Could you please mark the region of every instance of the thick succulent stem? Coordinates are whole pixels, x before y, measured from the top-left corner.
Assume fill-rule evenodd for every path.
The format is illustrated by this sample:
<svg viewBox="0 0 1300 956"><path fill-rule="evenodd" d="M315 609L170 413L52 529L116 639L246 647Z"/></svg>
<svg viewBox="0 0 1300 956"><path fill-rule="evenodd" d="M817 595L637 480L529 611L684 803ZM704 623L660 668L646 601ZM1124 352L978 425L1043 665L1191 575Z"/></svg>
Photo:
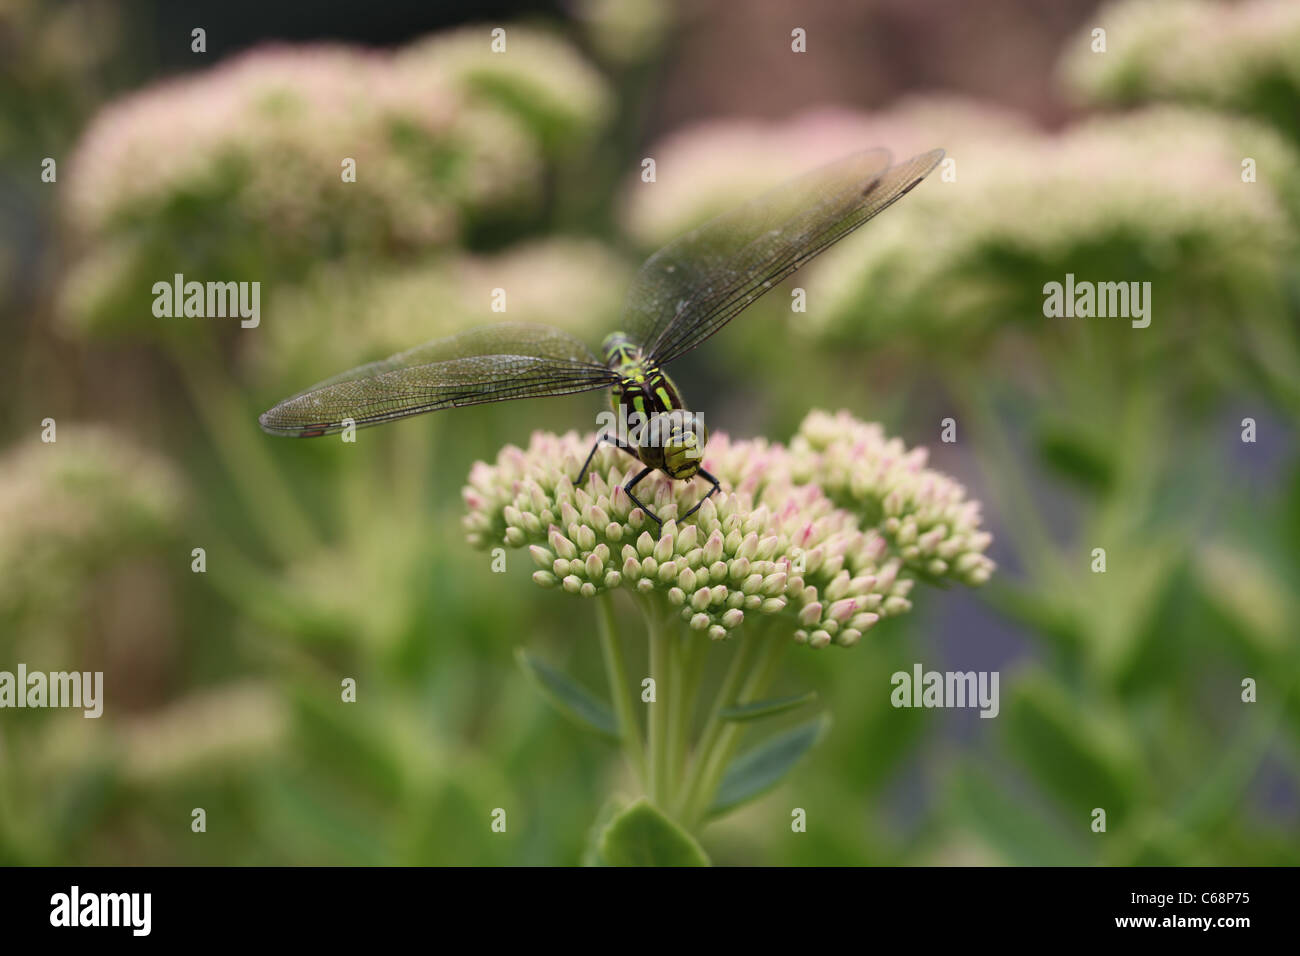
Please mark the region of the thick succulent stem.
<svg viewBox="0 0 1300 956"><path fill-rule="evenodd" d="M606 593L599 596L598 602L599 634L609 688L624 752L638 780L644 788L647 784L647 771L645 751L636 715L634 692L629 682L610 595Z"/></svg>
<svg viewBox="0 0 1300 956"><path fill-rule="evenodd" d="M733 658L716 695L696 746L693 761L675 805L675 814L679 816L686 811L702 781L709 758L725 726L721 716L723 710L734 703L747 673L756 645L757 633L749 633L740 637L733 652Z"/></svg>
<svg viewBox="0 0 1300 956"><path fill-rule="evenodd" d="M670 756L673 698L682 691L673 685L677 646L676 635L672 633L671 622L660 609L650 606L646 615L649 632L650 654L650 675L654 681L654 700L649 703L648 734L650 756L649 785L651 799L662 809L668 809L674 781Z"/></svg>
<svg viewBox="0 0 1300 956"><path fill-rule="evenodd" d="M716 731L710 740L702 740L697 757L698 774L691 789L686 793L679 819L688 829L695 830L704 823L709 807L746 728L746 724L722 721L719 717ZM738 694L722 707L746 703L759 699L768 689L775 678L779 663L790 640L782 635L769 630L765 633L753 635L748 639L758 645L757 658L752 667L747 667L747 676Z"/></svg>

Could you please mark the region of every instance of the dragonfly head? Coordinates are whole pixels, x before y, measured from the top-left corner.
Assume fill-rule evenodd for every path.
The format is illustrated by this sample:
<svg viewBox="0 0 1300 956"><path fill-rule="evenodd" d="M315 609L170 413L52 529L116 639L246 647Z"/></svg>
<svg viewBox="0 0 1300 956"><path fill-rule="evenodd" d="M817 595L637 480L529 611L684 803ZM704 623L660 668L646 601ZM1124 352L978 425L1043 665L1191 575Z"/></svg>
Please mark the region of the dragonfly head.
<svg viewBox="0 0 1300 956"><path fill-rule="evenodd" d="M640 357L640 350L624 332L613 332L605 338L602 344L602 353L608 366L616 367L639 361Z"/></svg>
<svg viewBox="0 0 1300 956"><path fill-rule="evenodd" d="M686 480L693 477L702 467L704 449L707 443L708 433L701 415L687 412L678 414L669 413L672 419L663 443L664 472L674 479Z"/></svg>

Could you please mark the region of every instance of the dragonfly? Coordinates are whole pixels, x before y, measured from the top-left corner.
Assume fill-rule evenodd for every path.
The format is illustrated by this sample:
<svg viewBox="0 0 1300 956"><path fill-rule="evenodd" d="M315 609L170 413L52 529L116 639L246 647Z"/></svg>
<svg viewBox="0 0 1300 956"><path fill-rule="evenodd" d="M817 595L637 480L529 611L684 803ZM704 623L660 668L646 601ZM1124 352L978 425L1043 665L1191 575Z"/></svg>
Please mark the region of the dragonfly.
<svg viewBox="0 0 1300 956"><path fill-rule="evenodd" d="M561 329L534 324L504 323L468 330L359 367L319 383L275 405L258 418L262 429L277 436L316 437L448 408L607 389L617 421L634 423L633 429L602 430L575 480L581 486L597 450L606 442L620 448L644 466L622 486L630 501L662 528L663 520L638 498L634 489L656 470L675 480L704 479L711 487L682 517L689 518L721 485L702 465L707 433L701 417L692 414L664 367L702 344L746 308L810 260L892 205L921 182L943 158L938 148L895 164L885 148L857 152L802 175L678 238L647 259L630 284L619 330L604 338L601 361L580 341Z"/></svg>

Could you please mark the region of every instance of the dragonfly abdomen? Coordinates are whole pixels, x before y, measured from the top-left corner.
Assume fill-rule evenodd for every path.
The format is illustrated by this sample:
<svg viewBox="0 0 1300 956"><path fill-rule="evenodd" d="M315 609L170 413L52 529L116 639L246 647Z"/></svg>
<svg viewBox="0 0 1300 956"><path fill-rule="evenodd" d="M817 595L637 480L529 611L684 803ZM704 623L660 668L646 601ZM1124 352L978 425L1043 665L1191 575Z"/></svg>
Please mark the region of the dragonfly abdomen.
<svg viewBox="0 0 1300 956"><path fill-rule="evenodd" d="M675 479L689 479L699 472L706 434L694 415L686 409L676 385L666 373L651 364L636 359L617 368L621 378L611 391L611 403L628 449L646 465L662 471Z"/></svg>

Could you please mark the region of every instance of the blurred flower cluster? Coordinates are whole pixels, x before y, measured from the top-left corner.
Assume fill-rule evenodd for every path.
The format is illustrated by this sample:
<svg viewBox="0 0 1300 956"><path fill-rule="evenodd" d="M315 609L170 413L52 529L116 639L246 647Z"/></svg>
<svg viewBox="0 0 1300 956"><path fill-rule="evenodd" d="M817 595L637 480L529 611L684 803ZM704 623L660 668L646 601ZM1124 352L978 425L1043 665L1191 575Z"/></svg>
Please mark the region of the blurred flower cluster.
<svg viewBox="0 0 1300 956"><path fill-rule="evenodd" d="M1300 139L1300 6L1291 0L1251 0L1229 3L1218 0L1119 0L1100 9L1062 59L1061 70L1065 84L1092 104L1124 105L1155 100L1172 100L1255 115L1278 126L1285 135ZM1106 28L1106 51L1094 52L1089 38L1095 25Z"/></svg>
<svg viewBox="0 0 1300 956"><path fill-rule="evenodd" d="M253 280L295 278L323 260L414 257L429 250L460 244L477 222L516 217L538 204L547 163L594 133L608 110L608 94L599 76L564 43L538 31L512 27L508 57L487 55L488 29L467 29L410 45L390 54L339 46L264 47L200 73L166 82L114 103L99 114L79 143L68 179L65 212L82 255L63 285L63 316L75 327L93 331L144 324L150 313L152 283L178 272L206 278ZM345 181L345 160L355 160L355 181Z"/></svg>
<svg viewBox="0 0 1300 956"><path fill-rule="evenodd" d="M629 230L648 244L656 243L813 164L870 144L889 143L900 157L941 144L947 149L951 173L942 165L898 207L817 258L798 279L810 302L798 329L827 339L865 344L913 340L932 353L1014 330L1043 331L1042 285L1074 271L1081 279L1150 279L1159 290L1161 315L1181 314L1179 335L1186 334L1209 301L1278 315L1281 303L1266 296L1288 269L1300 222L1300 158L1276 132L1251 122L1171 106L1091 119L1056 134L1035 133L998 109L963 100L912 99L871 118L842 113L823 113L782 124L709 124L674 136L652 151L661 169L691 168L691 176L647 188L631 186L624 207ZM1251 156L1270 174L1259 182L1242 183L1242 156Z"/></svg>
<svg viewBox="0 0 1300 956"><path fill-rule="evenodd" d="M900 158L934 148L984 139L1022 138L1031 132L1022 116L995 105L956 97L910 96L887 110L871 114L824 107L795 115L788 120L769 122L745 119L722 119L686 127L670 134L649 150L661 172L652 187L631 176L624 192L621 210L625 229L647 249L662 245L711 217L731 210L769 188L856 150L885 146Z"/></svg>
<svg viewBox="0 0 1300 956"><path fill-rule="evenodd" d="M614 63L637 63L645 60L658 51L672 24L672 5L670 0L578 0L571 6L575 17L584 24L591 44L602 57Z"/></svg>
<svg viewBox="0 0 1300 956"><path fill-rule="evenodd" d="M184 483L170 463L141 448L125 436L102 427L67 423L59 426L58 441L45 443L36 438L8 447L0 461L0 545L0 619L14 624L12 632L32 638L43 632L35 622L75 614L89 582L105 567L116 565L132 553L147 552L168 538L182 503Z"/></svg>
<svg viewBox="0 0 1300 956"><path fill-rule="evenodd" d="M54 5L34 0L0 0L0 157L50 155L94 101L93 87L103 80L106 65L120 42L122 31L118 9L104 0L80 0Z"/></svg>
<svg viewBox="0 0 1300 956"><path fill-rule="evenodd" d="M250 358L254 375L269 386L282 389L289 383L307 384L323 370L340 369L401 351L418 342L451 335L467 327L499 321L504 317L491 311L493 289L501 288L508 294L508 315L512 321L547 324L563 328L579 337L598 342L622 302L631 270L604 245L592 240L551 239L520 242L495 255L449 254L408 268L367 263L328 265L312 271L303 282L286 290L276 303L276 318L255 341Z"/></svg>
<svg viewBox="0 0 1300 956"><path fill-rule="evenodd" d="M563 153L582 143L606 117L613 104L600 76L566 41L545 32L514 26L505 29L506 52L484 56L491 40L488 27L472 26L430 36L400 51L395 57L393 83L419 88L423 84L445 78L459 94L505 109L548 153ZM490 152L499 159L505 153L498 142Z"/></svg>
<svg viewBox="0 0 1300 956"><path fill-rule="evenodd" d="M651 535L654 526L621 488L633 463L624 452L604 445L592 461L590 486L576 489L572 483L595 436L534 434L527 450L505 447L495 465L475 464L465 491L467 536L475 546L527 546L538 567L533 580L588 597L621 586L664 595L691 627L719 640L745 620L747 612L788 615L795 640L816 647L855 644L880 618L907 612L916 571L977 586L989 578L994 564L983 554L992 537L978 528L979 508L953 480L924 468L924 450L906 451L899 440L886 441L880 429L841 415L812 414L805 420L790 449L761 440L737 441L715 434L704 458L725 489L683 522L675 520L701 494L699 482L674 482L660 475L643 482L646 505L665 520L661 534Z"/></svg>
<svg viewBox="0 0 1300 956"><path fill-rule="evenodd" d="M177 702L142 715L124 716L114 708L102 719L83 724L52 723L42 735L38 764L41 775L51 780L76 779L76 773L87 765L100 765L119 779L119 785L132 785L142 790L277 757L287 741L290 717L285 700L266 682L247 678L211 688L197 689Z"/></svg>

